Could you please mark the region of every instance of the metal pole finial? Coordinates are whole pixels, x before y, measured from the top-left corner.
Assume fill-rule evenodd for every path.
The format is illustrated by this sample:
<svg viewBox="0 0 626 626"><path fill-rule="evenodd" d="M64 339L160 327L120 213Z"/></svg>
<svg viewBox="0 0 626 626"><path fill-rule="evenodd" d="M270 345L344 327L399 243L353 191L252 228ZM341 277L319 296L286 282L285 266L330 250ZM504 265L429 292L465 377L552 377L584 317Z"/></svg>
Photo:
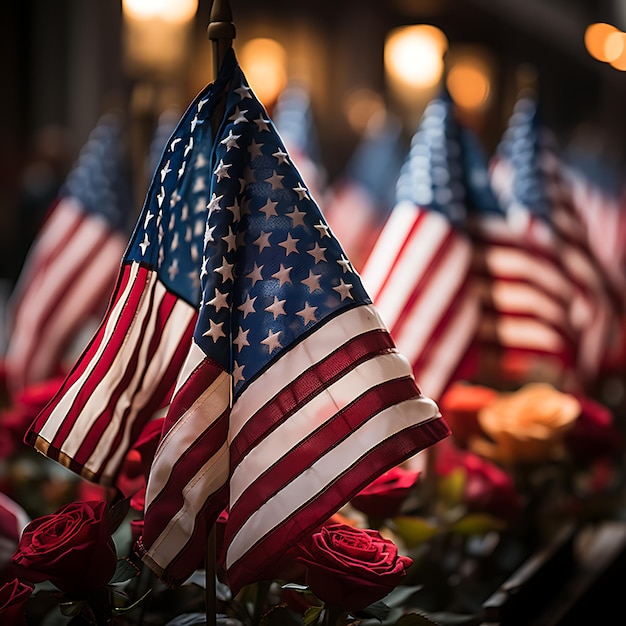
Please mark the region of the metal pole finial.
<svg viewBox="0 0 626 626"><path fill-rule="evenodd" d="M210 22L207 29L208 38L213 42L213 59L214 79L218 78L217 77L226 52L232 46L232 41L236 36L236 28L232 21L232 11L228 0L213 0L210 15Z"/></svg>

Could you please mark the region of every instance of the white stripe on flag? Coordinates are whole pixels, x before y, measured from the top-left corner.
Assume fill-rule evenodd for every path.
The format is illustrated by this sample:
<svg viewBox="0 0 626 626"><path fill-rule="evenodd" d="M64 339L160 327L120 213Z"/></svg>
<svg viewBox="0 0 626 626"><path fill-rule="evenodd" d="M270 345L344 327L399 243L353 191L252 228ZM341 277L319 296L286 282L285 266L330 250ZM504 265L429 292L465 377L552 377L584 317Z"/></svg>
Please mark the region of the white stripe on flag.
<svg viewBox="0 0 626 626"><path fill-rule="evenodd" d="M419 380L419 385L424 394L436 400L441 397L460 363L457 355L466 353L476 333L480 319L481 307L479 298L472 291L468 291L462 301L455 304L454 309L454 317L446 325L444 332L429 351L428 358L425 363L416 374Z"/></svg>
<svg viewBox="0 0 626 626"><path fill-rule="evenodd" d="M76 397L96 366L109 341L115 332L119 318L123 314L127 298L134 285L139 265L134 263L131 269L129 279L124 291L112 310L106 321L103 338L96 352L84 372L58 401L43 427L39 431L39 436L48 442L52 441L74 404ZM86 432L88 428L83 427L82 420L79 420L81 424L80 430Z"/></svg>
<svg viewBox="0 0 626 626"><path fill-rule="evenodd" d="M398 320L403 317L404 309L408 300L414 295L415 285L422 277L425 271L433 261L434 257L441 252L446 237L450 234L451 226L447 219L440 214L430 211L423 216L419 225L400 254L395 260L395 264L387 281L382 289L377 292L370 293L383 319L392 331ZM368 289L367 276L364 272L364 284ZM402 352L404 348L400 345L398 338L394 335ZM418 209L414 207L414 214L417 218ZM424 300L420 294L420 301Z"/></svg>
<svg viewBox="0 0 626 626"><path fill-rule="evenodd" d="M464 238L455 237L444 251L445 257L439 260L436 267L436 272L429 276L414 305L406 314L399 332L392 330L392 334L400 351L413 363L422 355L425 345L431 338L436 326L443 318L447 311L454 307L459 290L468 279L468 268L470 267L472 251L470 241ZM385 305L383 301L381 314L384 318ZM423 384L418 379L418 384Z"/></svg>
<svg viewBox="0 0 626 626"><path fill-rule="evenodd" d="M392 272L394 265L402 247L406 240L406 236L415 222L419 211L412 202L400 202L391 213L372 250L365 264L362 274L365 287L373 299L378 294L383 284Z"/></svg>

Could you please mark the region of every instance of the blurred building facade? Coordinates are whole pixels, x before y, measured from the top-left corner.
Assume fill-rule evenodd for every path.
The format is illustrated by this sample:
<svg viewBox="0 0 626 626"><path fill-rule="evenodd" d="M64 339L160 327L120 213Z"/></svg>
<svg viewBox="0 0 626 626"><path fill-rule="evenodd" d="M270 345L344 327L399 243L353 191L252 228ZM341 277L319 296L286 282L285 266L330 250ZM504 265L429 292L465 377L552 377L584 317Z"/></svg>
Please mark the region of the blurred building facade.
<svg viewBox="0 0 626 626"><path fill-rule="evenodd" d="M323 160L331 180L339 175L359 139L360 128L351 116L364 103L357 96L372 95L402 118L406 138L412 134L428 99L434 95L438 85L415 92L394 88L385 69L384 52L388 33L406 24L429 24L441 29L447 40L446 64L468 55L482 59L488 74L488 96L477 110L468 113L468 121L478 132L488 154L498 143L520 87L530 80L538 90L546 121L565 145L580 141L619 172L623 168L626 131L623 112L626 101L626 74L591 57L584 45L585 28L592 22L607 22L626 29L626 11L621 0L442 0L344 1L232 0L231 5L237 32L234 49L241 53L248 42L259 37L280 42L285 53L285 80L299 79L309 87ZM211 47L206 32L212 0L200 0L193 20L184 35L185 62L156 72L129 62L128 32L121 0L26 0L7 4L3 12L2 52L4 87L0 115L3 141L0 150L0 174L4 196L0 211L0 274L10 280L15 278L28 245L56 189L102 111L115 102L125 103L139 118L143 107L163 108L167 102L183 105L212 78ZM180 38L170 41L160 40L162 51L181 44ZM133 141L142 141L142 133L135 133Z"/></svg>

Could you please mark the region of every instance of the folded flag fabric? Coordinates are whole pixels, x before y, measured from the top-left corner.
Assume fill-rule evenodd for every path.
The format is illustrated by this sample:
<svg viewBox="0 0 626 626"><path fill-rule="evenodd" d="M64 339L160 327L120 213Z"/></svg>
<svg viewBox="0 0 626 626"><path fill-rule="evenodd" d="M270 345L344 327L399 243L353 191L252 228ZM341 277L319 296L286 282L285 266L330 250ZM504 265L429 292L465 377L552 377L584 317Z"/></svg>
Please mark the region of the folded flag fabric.
<svg viewBox="0 0 626 626"><path fill-rule="evenodd" d="M80 353L85 344L75 347L74 342L88 340L80 332L88 326L91 333L105 311L120 265L134 217L129 168L123 137L123 118L111 111L100 118L66 180L29 253L9 303L9 338L6 353L7 382L13 393L55 375Z"/></svg>
<svg viewBox="0 0 626 626"><path fill-rule="evenodd" d="M419 391L407 360L399 354L360 281L317 207L269 117L249 87L230 49L217 80L198 95L180 121L163 154L127 252L109 310L98 331L55 398L38 417L26 436L27 443L92 480L112 484L128 447L161 404L171 403L147 485L144 532L136 550L166 584L176 586L202 565L209 528L227 507L224 560L232 589L266 578L282 553L327 518L377 476L450 433L434 402Z"/></svg>

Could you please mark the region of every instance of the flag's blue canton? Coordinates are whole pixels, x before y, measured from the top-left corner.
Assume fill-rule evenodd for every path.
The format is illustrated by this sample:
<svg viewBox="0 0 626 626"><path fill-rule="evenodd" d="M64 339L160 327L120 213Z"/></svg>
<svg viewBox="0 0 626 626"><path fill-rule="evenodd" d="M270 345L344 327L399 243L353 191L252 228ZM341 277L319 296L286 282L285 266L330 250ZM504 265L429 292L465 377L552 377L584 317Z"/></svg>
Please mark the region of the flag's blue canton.
<svg viewBox="0 0 626 626"><path fill-rule="evenodd" d="M216 85L230 80L222 122L214 141L211 136L211 113L219 96L219 87L208 86L191 105L170 140L152 184L147 203L126 259L140 261L158 269L161 280L174 292L200 308L194 339L206 354L232 373L236 392L280 353L325 319L345 307L371 302L358 277L293 165L276 130L236 64L233 54L228 54Z"/></svg>
<svg viewBox="0 0 626 626"><path fill-rule="evenodd" d="M387 207L391 208L395 199L395 186L403 159L403 148L401 140L401 123L395 118L387 115L383 126L373 131L368 130L366 135L355 151L347 167L347 177L362 185L381 208ZM387 216L381 210L381 219Z"/></svg>
<svg viewBox="0 0 626 626"><path fill-rule="evenodd" d="M513 186L512 192L514 200L526 207L536 216L546 220L550 220L550 202L548 197L546 175L542 168L540 156L542 149L541 128L537 104L533 98L523 97L517 102L498 150L503 157L508 159L514 171Z"/></svg>
<svg viewBox="0 0 626 626"><path fill-rule="evenodd" d="M445 94L430 102L425 109L421 122L411 141L409 153L401 169L396 188L396 200L413 202L420 207L440 212L446 216L455 227L464 229L467 217L467 199L464 168L462 158L459 128L454 117L450 98Z"/></svg>
<svg viewBox="0 0 626 626"><path fill-rule="evenodd" d="M81 203L85 211L103 216L111 228L127 232L134 217L129 163L123 137L123 122L119 115L109 113L102 116L83 147L75 164L60 191L60 195L73 197Z"/></svg>
<svg viewBox="0 0 626 626"><path fill-rule="evenodd" d="M498 201L491 185L488 170L488 162L483 150L474 132L467 128L460 128L460 135L463 154L466 188L470 210L485 215L497 215L504 217L505 211Z"/></svg>
<svg viewBox="0 0 626 626"><path fill-rule="evenodd" d="M211 96L213 85L209 85L189 107L165 146L159 165L154 174L144 207L125 257L125 261L137 261L157 271L160 279L169 290L195 307L199 306L201 293L199 270L203 251L211 173L210 161L212 144L210 121L210 115L214 105Z"/></svg>

